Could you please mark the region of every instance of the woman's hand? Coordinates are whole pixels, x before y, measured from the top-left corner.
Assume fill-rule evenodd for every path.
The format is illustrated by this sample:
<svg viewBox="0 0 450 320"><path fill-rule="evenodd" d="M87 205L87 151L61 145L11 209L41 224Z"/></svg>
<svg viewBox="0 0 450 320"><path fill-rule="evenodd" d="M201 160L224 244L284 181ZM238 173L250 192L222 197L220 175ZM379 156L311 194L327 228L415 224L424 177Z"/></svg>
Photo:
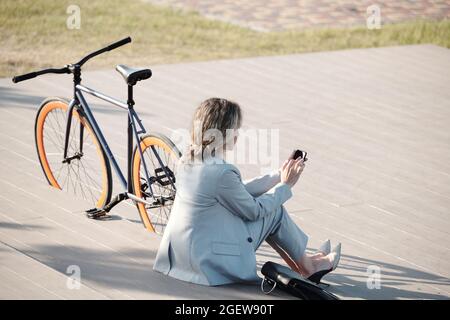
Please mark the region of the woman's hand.
<svg viewBox="0 0 450 320"><path fill-rule="evenodd" d="M280 170L280 176L281 182L283 182L287 184L291 187L293 187L298 180L305 166L304 160L300 158L296 160L291 159L287 160L286 160Z"/></svg>

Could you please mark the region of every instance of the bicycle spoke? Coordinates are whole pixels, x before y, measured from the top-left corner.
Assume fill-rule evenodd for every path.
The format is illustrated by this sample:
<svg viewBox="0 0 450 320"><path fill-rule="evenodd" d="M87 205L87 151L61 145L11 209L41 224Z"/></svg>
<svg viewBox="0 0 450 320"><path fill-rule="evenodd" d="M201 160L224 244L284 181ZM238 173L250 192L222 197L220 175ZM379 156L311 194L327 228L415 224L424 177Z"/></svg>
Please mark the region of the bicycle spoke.
<svg viewBox="0 0 450 320"><path fill-rule="evenodd" d="M171 196L175 197L175 191L172 184L162 185L157 180L152 183L151 187L153 191L153 197L149 198L157 201L159 200L165 202L157 207L153 206L145 205L147 215L148 215L154 227L156 232L161 234L164 230L169 219L173 201L169 199ZM147 183L146 178L145 169L143 164L144 160L150 177L156 177L156 169L161 169L161 165L156 157L158 155L165 167L169 168L175 175L175 157L159 145L153 145L154 149L150 146L143 150L143 155L139 172L142 183ZM162 179L166 182L169 178L174 179L171 177L166 177ZM165 176L165 172L159 173ZM146 189L144 194L148 194ZM147 189L151 189L149 185Z"/></svg>
<svg viewBox="0 0 450 320"><path fill-rule="evenodd" d="M55 108L48 113L44 121L43 140L47 161L53 176L61 189L78 197L86 200L96 205L104 192L102 180L107 179L103 167L103 158L99 159L98 146L95 142L95 138L86 127L85 121L74 110L72 117L67 148L67 162L63 163L63 155L65 139L67 119L67 112L59 108ZM81 154L80 145L80 128L81 124L84 128L83 133L83 151Z"/></svg>
<svg viewBox="0 0 450 320"><path fill-rule="evenodd" d="M81 163L77 162L77 175L80 176L80 164ZM81 187L80 190L84 199L86 199L86 195L83 189L83 187Z"/></svg>

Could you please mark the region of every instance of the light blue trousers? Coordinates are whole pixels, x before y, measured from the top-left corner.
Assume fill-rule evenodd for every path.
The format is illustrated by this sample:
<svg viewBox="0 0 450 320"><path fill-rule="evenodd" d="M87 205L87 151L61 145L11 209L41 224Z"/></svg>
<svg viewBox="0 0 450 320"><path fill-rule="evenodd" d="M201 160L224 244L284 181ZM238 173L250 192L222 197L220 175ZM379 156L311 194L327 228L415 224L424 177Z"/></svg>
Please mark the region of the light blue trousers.
<svg viewBox="0 0 450 320"><path fill-rule="evenodd" d="M299 228L289 215L284 206L280 206L277 210L259 220L246 222L253 239L254 250L257 250L264 240L269 239L280 247L295 261L299 261L305 252L308 240L308 236Z"/></svg>

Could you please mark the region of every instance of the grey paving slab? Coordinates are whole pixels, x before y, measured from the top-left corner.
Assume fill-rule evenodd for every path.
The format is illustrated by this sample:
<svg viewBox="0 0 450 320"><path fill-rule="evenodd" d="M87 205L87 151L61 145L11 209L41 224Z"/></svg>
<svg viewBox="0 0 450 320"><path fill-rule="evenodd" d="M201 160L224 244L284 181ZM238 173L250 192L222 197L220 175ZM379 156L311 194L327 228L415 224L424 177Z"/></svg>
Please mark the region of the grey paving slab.
<svg viewBox="0 0 450 320"><path fill-rule="evenodd" d="M69 274L65 275L61 273L56 272L48 266L37 261L33 258L16 250L8 245L4 245L3 241L0 245L1 275L0 289L1 299L9 299L13 298L26 299L42 299L46 298L53 299L104 299L107 297L84 285L81 283L79 288L71 285ZM9 227L13 227L10 223Z"/></svg>
<svg viewBox="0 0 450 320"><path fill-rule="evenodd" d="M194 109L199 102L211 96L221 96L238 101L244 110L244 128L278 129L280 162L295 146L308 150L310 159L292 198L286 205L293 219L311 237L308 246L310 251L326 238L344 243L341 267L327 277L331 291L345 299L448 299L450 295L449 265L450 161L450 93L449 88L450 50L430 45L364 49L272 57L266 57L154 66L152 79L136 86L136 107L147 129L162 132L170 136L176 129L187 129ZM280 292L269 296L262 295L256 286L236 285L212 288L181 282L153 272L151 268L160 242L159 235L147 233L142 227L136 210L131 203L123 203L113 210L114 219L110 221L91 221L82 216L87 204L46 186L36 155L33 132L36 107L46 96L71 97L71 77L50 75L15 85L8 79L0 79L0 250L1 272L0 298L41 298L50 299L109 298L139 299L232 298L242 299L263 298L289 298ZM125 136L126 114L95 99L89 99L94 105L94 112L120 165L125 166L126 140ZM125 99L125 87L122 79L114 70L87 71L83 75L84 84ZM83 289L77 292L66 288L68 265L80 265ZM382 289L367 289L369 267L380 267ZM281 261L267 244L262 244L257 257L259 268L266 260ZM245 178L260 174L260 167L256 164L240 165ZM22 263L20 270L11 268L16 263ZM121 190L116 178L115 191Z"/></svg>

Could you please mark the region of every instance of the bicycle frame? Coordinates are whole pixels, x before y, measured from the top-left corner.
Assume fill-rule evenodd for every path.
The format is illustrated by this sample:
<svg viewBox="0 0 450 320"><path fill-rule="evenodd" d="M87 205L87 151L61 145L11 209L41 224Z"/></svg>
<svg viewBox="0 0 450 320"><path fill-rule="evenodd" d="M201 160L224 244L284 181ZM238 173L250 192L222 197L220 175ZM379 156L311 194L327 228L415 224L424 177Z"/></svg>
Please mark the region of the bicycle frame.
<svg viewBox="0 0 450 320"><path fill-rule="evenodd" d="M67 113L67 120L64 149L64 161L70 161L75 157L83 155L76 155L69 157L67 154L71 123L73 109L75 108L84 115L99 141L119 180L125 190L123 193L127 197L135 201L141 202L145 204L153 206L154 204L134 195L132 188L132 174L131 170L133 153L133 140L136 139L136 144L144 167L146 183L149 189L150 196L154 197L150 176L147 167L140 143L140 134L147 133L140 119L134 109L134 102L132 96L132 86L128 85L128 99L127 104L116 99L79 84L75 83L74 88L74 98L70 101ZM128 145L127 152L127 177L126 179L114 156L90 108L83 95L83 92L96 97L127 111L128 115L127 134ZM153 152L159 164L175 190L175 185L159 155L153 146L151 146ZM80 124L80 151L82 154L83 134L83 126ZM121 197L118 202L125 199ZM111 203L118 200L112 200ZM137 122L139 130L136 125Z"/></svg>

